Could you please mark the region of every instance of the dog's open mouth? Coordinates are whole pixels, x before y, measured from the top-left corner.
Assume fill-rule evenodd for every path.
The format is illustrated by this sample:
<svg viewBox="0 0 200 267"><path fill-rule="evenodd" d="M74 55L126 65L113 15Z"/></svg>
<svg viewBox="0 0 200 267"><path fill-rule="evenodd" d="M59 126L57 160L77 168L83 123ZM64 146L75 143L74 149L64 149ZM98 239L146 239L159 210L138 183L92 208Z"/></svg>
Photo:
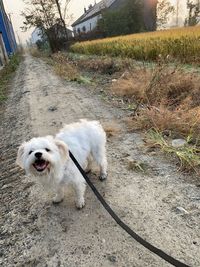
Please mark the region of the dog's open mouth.
<svg viewBox="0 0 200 267"><path fill-rule="evenodd" d="M35 169L39 172L41 172L43 171L47 168L48 164L50 163L42 159L37 159L34 163L33 165Z"/></svg>

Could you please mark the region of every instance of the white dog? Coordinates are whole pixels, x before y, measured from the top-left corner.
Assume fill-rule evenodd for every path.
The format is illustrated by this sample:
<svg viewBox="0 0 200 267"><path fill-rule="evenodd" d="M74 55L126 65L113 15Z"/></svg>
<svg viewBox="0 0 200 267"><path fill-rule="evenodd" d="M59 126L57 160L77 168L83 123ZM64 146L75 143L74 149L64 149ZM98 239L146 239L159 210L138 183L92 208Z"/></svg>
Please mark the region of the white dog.
<svg viewBox="0 0 200 267"><path fill-rule="evenodd" d="M100 168L100 179L102 180L106 179L107 175L106 143L106 135L101 125L98 121L92 121L82 120L79 122L70 124L65 126L55 137L50 136L34 138L27 142L22 144L19 148L16 163L25 170L27 174L35 176L45 184L52 183L56 188L56 195L52 202L57 203L62 202L64 195L64 185L68 184L72 184L76 194L76 205L79 209L85 206L84 195L86 186L85 181L81 174L69 156L69 150L71 151L83 169L87 169L92 159L97 163Z"/></svg>

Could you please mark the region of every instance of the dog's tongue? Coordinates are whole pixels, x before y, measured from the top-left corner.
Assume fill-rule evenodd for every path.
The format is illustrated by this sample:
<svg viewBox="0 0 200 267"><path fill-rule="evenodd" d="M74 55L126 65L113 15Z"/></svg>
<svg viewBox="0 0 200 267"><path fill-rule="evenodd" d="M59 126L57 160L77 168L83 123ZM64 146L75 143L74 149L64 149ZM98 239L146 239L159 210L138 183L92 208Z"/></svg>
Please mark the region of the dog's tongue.
<svg viewBox="0 0 200 267"><path fill-rule="evenodd" d="M37 161L33 164L35 168L39 171L42 171L47 167L48 163L46 161L42 160L41 161Z"/></svg>

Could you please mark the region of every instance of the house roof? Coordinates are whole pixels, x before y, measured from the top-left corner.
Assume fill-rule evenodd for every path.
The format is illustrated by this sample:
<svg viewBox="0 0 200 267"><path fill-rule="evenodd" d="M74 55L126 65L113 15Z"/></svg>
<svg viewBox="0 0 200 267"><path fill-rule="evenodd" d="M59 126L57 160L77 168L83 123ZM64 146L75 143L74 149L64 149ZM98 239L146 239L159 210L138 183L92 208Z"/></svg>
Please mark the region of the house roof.
<svg viewBox="0 0 200 267"><path fill-rule="evenodd" d="M98 14L104 9L109 7L117 0L102 0L98 3L97 3L86 11L86 12L73 23L72 26L75 26L88 19Z"/></svg>

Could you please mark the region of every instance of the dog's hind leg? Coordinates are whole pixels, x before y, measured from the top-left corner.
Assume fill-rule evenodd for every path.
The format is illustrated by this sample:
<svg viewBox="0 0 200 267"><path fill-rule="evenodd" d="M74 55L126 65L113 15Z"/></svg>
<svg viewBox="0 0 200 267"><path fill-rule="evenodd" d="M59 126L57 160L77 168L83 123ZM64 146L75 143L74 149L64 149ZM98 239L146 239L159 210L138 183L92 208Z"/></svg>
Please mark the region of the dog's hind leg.
<svg viewBox="0 0 200 267"><path fill-rule="evenodd" d="M86 174L90 173L92 169L92 161L93 159L91 155L89 155L87 161L87 167L85 169Z"/></svg>
<svg viewBox="0 0 200 267"><path fill-rule="evenodd" d="M96 162L100 168L100 174L99 179L103 181L104 180L107 178L107 163L106 150L105 146L97 146L94 150L93 148L92 155L93 157Z"/></svg>
<svg viewBox="0 0 200 267"><path fill-rule="evenodd" d="M99 163L100 167L100 174L99 179L102 181L106 179L107 177L107 160L106 156L102 156L104 157L101 159L100 165Z"/></svg>

